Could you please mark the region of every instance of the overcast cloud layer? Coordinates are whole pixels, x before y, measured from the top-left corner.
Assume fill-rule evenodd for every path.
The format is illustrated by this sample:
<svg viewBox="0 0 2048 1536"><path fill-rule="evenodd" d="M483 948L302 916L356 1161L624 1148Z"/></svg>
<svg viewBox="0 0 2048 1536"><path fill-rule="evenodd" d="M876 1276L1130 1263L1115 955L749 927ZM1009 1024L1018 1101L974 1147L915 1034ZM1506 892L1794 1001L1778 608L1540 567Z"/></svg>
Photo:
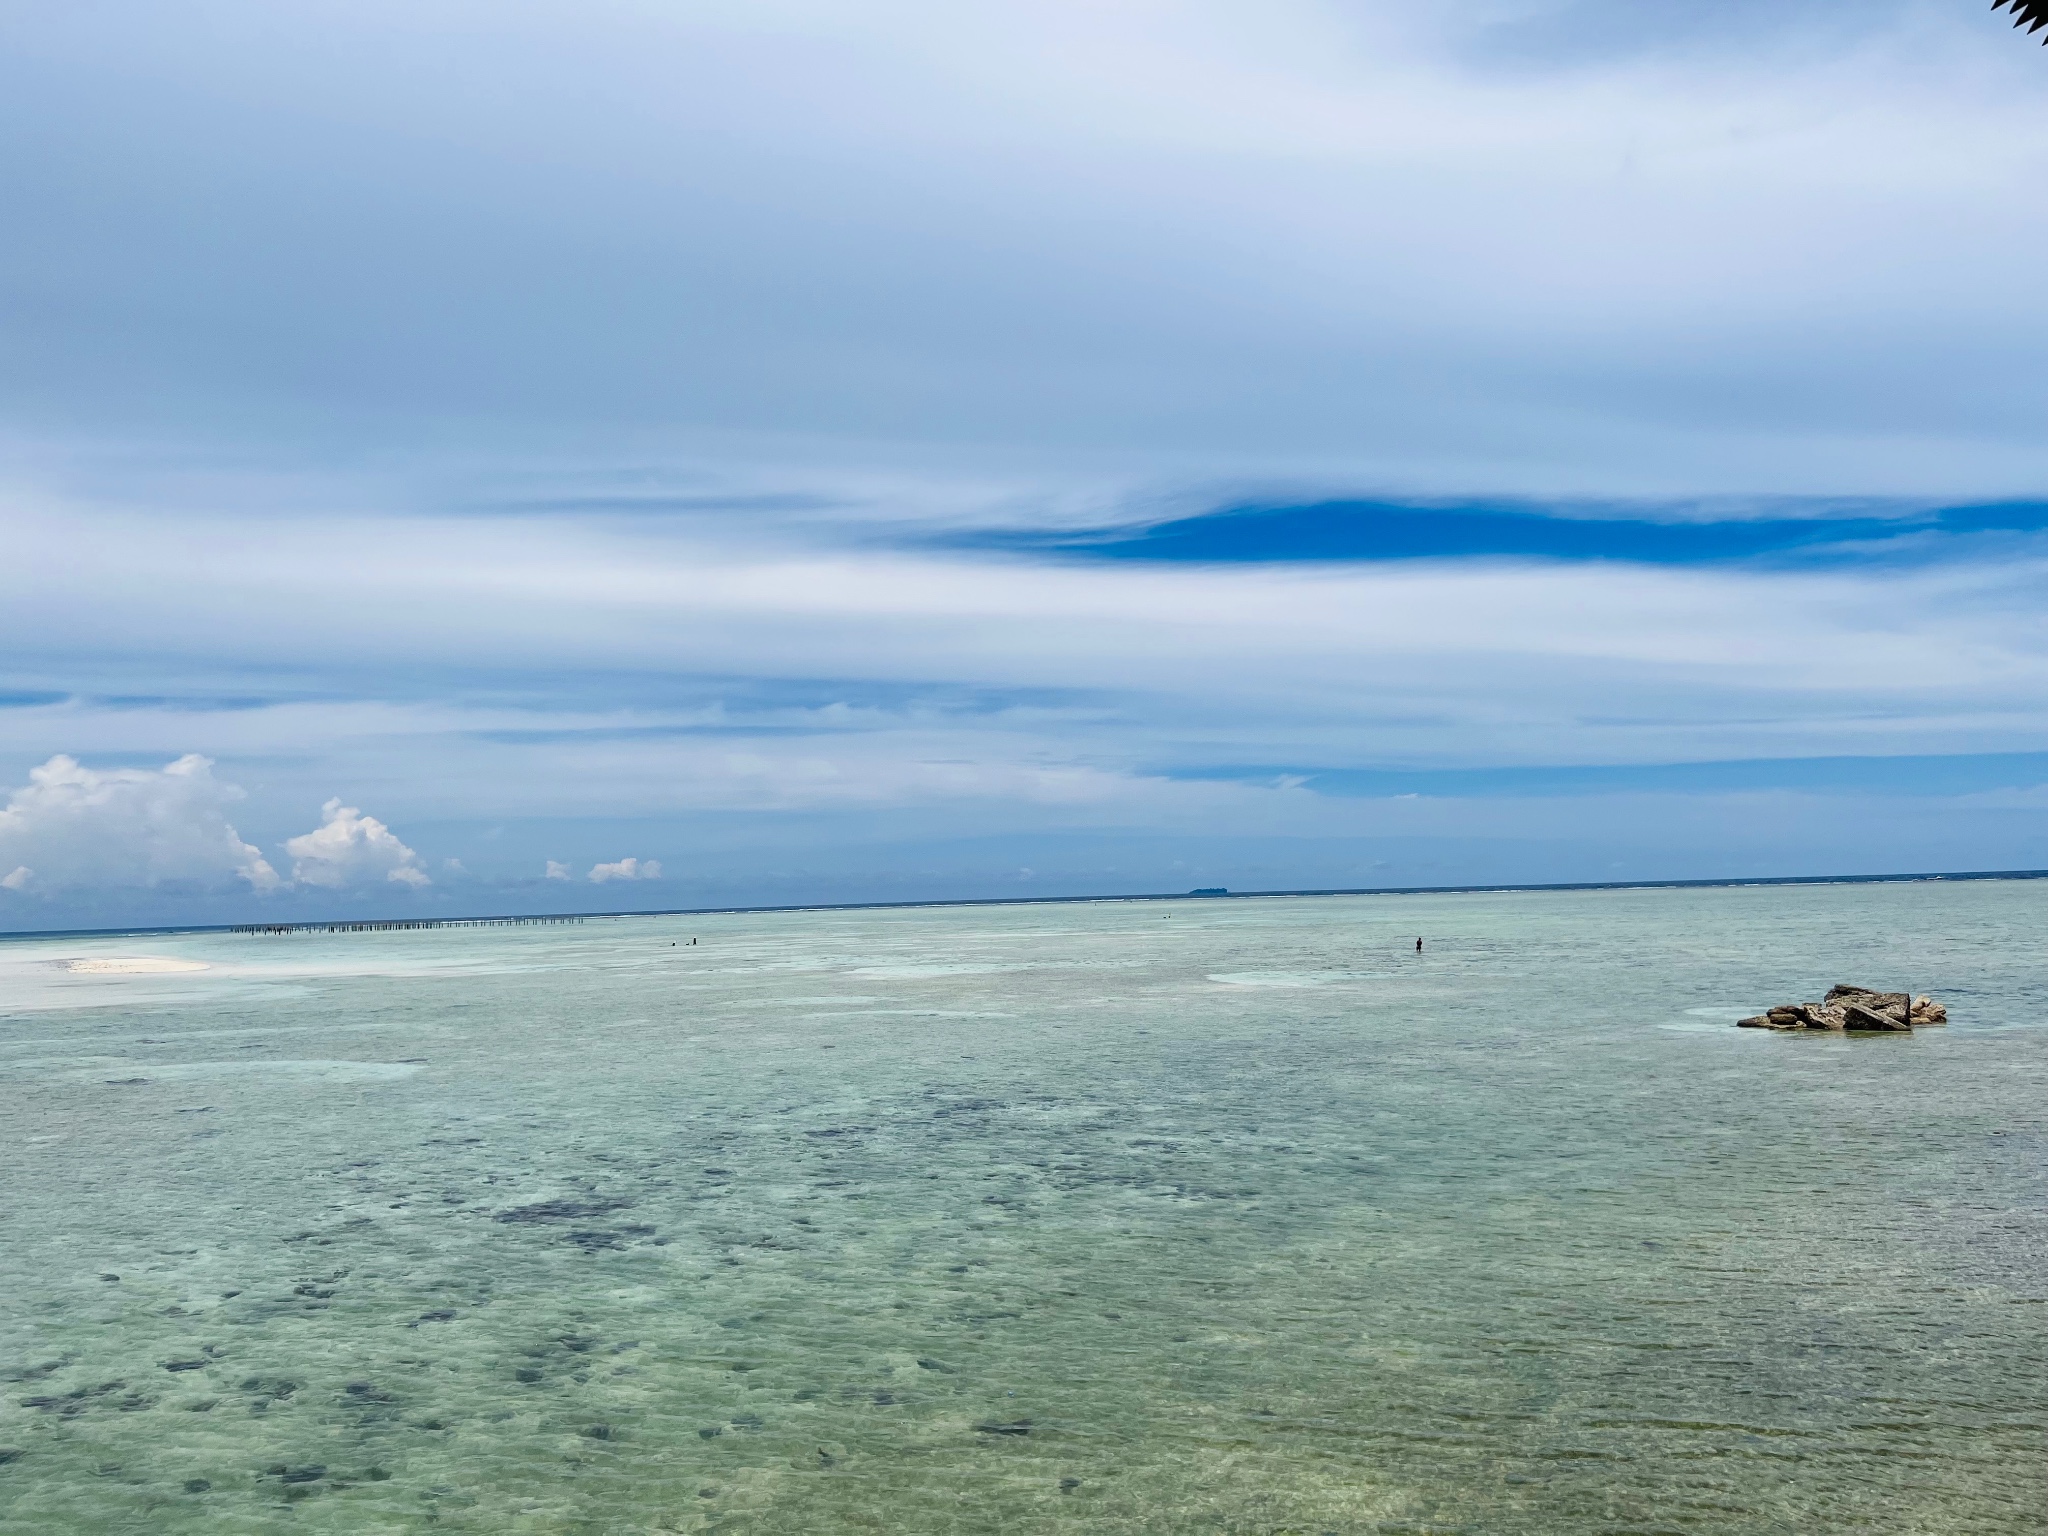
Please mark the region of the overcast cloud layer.
<svg viewBox="0 0 2048 1536"><path fill-rule="evenodd" d="M0 153L0 519L0 929L319 912L550 909L1162 889L1686 877L2048 865L2048 649L2040 591L2048 554L2048 305L2029 265L2048 242L2048 57L1973 0L1696 6L1643 0L1212 4L259 6L6 7Z"/></svg>

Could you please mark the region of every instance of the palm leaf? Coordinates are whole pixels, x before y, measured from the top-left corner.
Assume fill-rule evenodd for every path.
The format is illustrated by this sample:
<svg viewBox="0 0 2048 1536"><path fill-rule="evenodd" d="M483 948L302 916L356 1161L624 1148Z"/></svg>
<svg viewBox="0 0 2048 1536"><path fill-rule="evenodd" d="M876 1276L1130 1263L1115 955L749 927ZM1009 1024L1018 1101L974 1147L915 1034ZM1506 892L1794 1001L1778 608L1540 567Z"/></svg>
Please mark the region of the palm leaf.
<svg viewBox="0 0 2048 1536"><path fill-rule="evenodd" d="M2025 27L2029 34L2048 25L2048 0L1992 0L1992 9L1996 10L2010 6L2014 27ZM2048 44L2048 38L2044 38L2044 44Z"/></svg>

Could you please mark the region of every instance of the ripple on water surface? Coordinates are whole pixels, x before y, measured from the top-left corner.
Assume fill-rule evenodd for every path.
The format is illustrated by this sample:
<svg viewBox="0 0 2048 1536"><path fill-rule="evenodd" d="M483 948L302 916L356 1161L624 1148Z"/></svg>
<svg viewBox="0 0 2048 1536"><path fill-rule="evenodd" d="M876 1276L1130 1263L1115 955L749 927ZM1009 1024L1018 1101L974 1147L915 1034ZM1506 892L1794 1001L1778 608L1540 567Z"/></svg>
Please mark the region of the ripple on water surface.
<svg viewBox="0 0 2048 1536"><path fill-rule="evenodd" d="M564 929L149 939L165 971L53 970L80 946L0 945L0 1377L0 1532L800 1530L2038 1532L2048 1341L2040 884L1213 902L1172 923L1147 904L623 920ZM1731 1019L1843 979L1907 985L1951 1002L1948 1031L1867 1041L1758 1035Z"/></svg>

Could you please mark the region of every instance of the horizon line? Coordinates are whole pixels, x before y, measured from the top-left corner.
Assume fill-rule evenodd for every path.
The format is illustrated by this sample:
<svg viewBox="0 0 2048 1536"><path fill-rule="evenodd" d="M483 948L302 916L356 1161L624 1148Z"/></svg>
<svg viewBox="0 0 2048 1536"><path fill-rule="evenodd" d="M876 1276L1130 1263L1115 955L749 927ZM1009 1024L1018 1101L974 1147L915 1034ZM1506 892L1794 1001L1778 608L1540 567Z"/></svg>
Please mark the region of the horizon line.
<svg viewBox="0 0 2048 1536"><path fill-rule="evenodd" d="M699 916L1066 904L1101 902L1199 901L1358 896L1567 892L1613 890L1700 889L1780 886L2048 879L2047 869L1619 881L1539 882L1397 887L1234 890L1217 887L1187 891L1058 896L1024 896L572 912L476 914L413 918L359 916L272 923L184 924L60 930L13 930L0 932L0 940L82 938L218 933L258 930L285 933L361 925L381 925L385 931L469 924L536 922L585 919Z"/></svg>

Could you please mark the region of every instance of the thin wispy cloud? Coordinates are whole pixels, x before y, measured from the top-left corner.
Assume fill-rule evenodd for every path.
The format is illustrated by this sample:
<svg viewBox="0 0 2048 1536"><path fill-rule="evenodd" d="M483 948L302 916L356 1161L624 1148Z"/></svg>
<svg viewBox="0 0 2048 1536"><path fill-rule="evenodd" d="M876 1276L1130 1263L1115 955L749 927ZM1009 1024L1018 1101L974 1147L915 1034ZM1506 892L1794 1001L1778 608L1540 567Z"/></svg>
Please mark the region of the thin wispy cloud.
<svg viewBox="0 0 2048 1536"><path fill-rule="evenodd" d="M164 11L48 10L23 18L0 95L9 206L35 210L14 256L16 293L49 297L11 354L20 427L232 443L426 445L407 420L474 454L605 444L604 457L799 458L994 477L1237 469L1359 475L1446 490L2005 492L2031 488L2043 465L2027 383L2042 337L2039 303L1983 276L2043 234L2033 169L2044 140L2039 62L1993 15L1943 0L1888 6L1687 6L1290 3L1265 6L714 7L442 8L431 26L391 5L311 12L290 23L232 4L205 35Z"/></svg>

